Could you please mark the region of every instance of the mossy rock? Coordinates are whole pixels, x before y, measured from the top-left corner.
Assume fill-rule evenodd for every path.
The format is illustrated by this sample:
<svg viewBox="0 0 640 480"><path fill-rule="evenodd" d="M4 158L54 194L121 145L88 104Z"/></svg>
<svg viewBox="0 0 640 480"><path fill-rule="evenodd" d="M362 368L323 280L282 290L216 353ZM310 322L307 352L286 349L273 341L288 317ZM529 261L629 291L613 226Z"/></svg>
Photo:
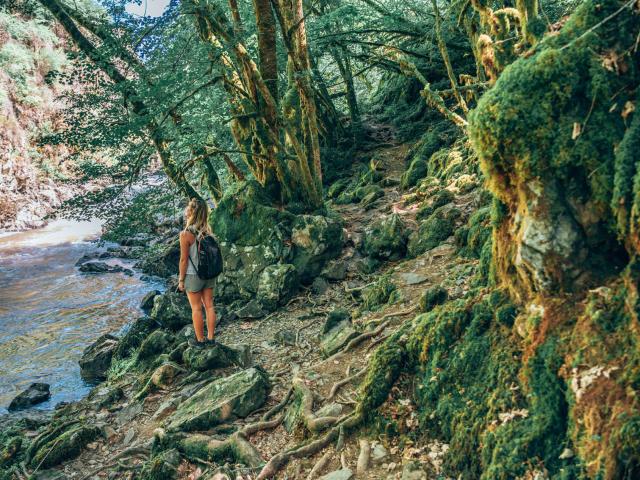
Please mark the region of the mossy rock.
<svg viewBox="0 0 640 480"><path fill-rule="evenodd" d="M158 454L152 457L153 458L145 463L140 473L140 480L170 480L178 478L178 469L181 459L179 451L176 449L169 449Z"/></svg>
<svg viewBox="0 0 640 480"><path fill-rule="evenodd" d="M339 308L333 310L329 313L325 322L323 326L322 332L323 334L328 332L341 322L350 320L351 316L349 312L344 309Z"/></svg>
<svg viewBox="0 0 640 480"><path fill-rule="evenodd" d="M149 335L143 342L139 348L137 356L138 360L145 361L155 357L160 354L169 351L175 339L175 337L169 333L163 330L156 330Z"/></svg>
<svg viewBox="0 0 640 480"><path fill-rule="evenodd" d="M160 328L157 322L149 317L140 317L132 322L124 334L119 339L118 344L113 355L113 359L122 359L130 356L155 329Z"/></svg>
<svg viewBox="0 0 640 480"><path fill-rule="evenodd" d="M406 226L398 214L392 214L376 221L369 227L365 229L362 241L359 247L362 253L367 256L382 260L397 260L405 256L409 234Z"/></svg>
<svg viewBox="0 0 640 480"><path fill-rule="evenodd" d="M446 302L448 298L448 292L443 286L438 285L430 288L425 291L421 296L419 301L420 311L424 313L431 311L435 306L442 304Z"/></svg>
<svg viewBox="0 0 640 480"><path fill-rule="evenodd" d="M251 365L251 354L248 346L229 347L218 342L214 345L201 349L191 347L184 351L183 358L186 365L189 369L197 371L206 371L234 366L247 367Z"/></svg>
<svg viewBox="0 0 640 480"><path fill-rule="evenodd" d="M479 209L471 215L466 227L460 229L456 234L456 242L460 248L459 253L466 257L475 258L479 258L483 247L492 234L491 213L491 207L487 206Z"/></svg>
<svg viewBox="0 0 640 480"><path fill-rule="evenodd" d="M408 243L408 252L411 257L415 257L438 246L455 232L456 221L460 218L461 213L457 208L447 205L437 208L431 216L421 223L418 230L410 235Z"/></svg>
<svg viewBox="0 0 640 480"><path fill-rule="evenodd" d="M327 198L331 199L335 199L342 193L346 190L353 180L350 178L342 178L333 183L328 189L326 194Z"/></svg>
<svg viewBox="0 0 640 480"><path fill-rule="evenodd" d="M109 334L103 334L96 341L84 350L82 356L79 361L80 371L81 376L84 380L93 381L102 380L106 379L107 373L110 367L113 355L118 348L119 338Z"/></svg>
<svg viewBox="0 0 640 480"><path fill-rule="evenodd" d="M353 193L354 197L364 205L365 200L369 204L381 197L384 196L384 190L379 185L373 184L366 184L356 188Z"/></svg>
<svg viewBox="0 0 640 480"><path fill-rule="evenodd" d="M385 305L394 303L398 300L401 293L388 275L385 275L372 285L364 289L362 295L362 306L363 310L374 311Z"/></svg>
<svg viewBox="0 0 640 480"><path fill-rule="evenodd" d="M33 467L39 466L43 469L50 468L77 457L85 446L97 438L100 434L99 428L82 424L76 424L59 433L54 438L50 438L47 442L39 443L37 449L32 451L32 455L29 464Z"/></svg>
<svg viewBox="0 0 640 480"><path fill-rule="evenodd" d="M178 274L178 267L180 255L180 248L179 241L176 237L176 239L167 244L158 244L146 249L141 259L135 266L139 268L145 273L149 275L155 275L160 277L167 278Z"/></svg>
<svg viewBox="0 0 640 480"><path fill-rule="evenodd" d="M183 293L173 292L168 292L162 295L159 295L154 298L154 305L149 317L156 321L165 328L176 331L187 325L191 324L192 320L191 309L187 297Z"/></svg>
<svg viewBox="0 0 640 480"><path fill-rule="evenodd" d="M340 350L353 338L359 334L353 327L350 319L346 319L336 323L327 331L323 334L320 342L320 346L324 356L327 357L332 355Z"/></svg>
<svg viewBox="0 0 640 480"><path fill-rule="evenodd" d="M278 306L287 302L296 291L298 287L298 277L296 269L292 264L276 264L265 267L260 275L256 298L268 310L274 310Z"/></svg>
<svg viewBox="0 0 640 480"><path fill-rule="evenodd" d="M256 368L251 368L214 381L199 390L189 398L179 405L178 409L169 419L167 427L169 431L183 431L206 430L222 423L229 422L236 418L244 418L262 406L266 402L270 389L268 378L264 372Z"/></svg>
<svg viewBox="0 0 640 480"><path fill-rule="evenodd" d="M307 284L320 274L325 264L330 260L337 257L342 250L343 242L343 227L341 221L333 217L313 215L299 215L293 223L291 233L291 240L293 247L289 262L294 266L301 282Z"/></svg>
<svg viewBox="0 0 640 480"><path fill-rule="evenodd" d="M455 196L451 191L444 189L439 189L422 203L416 215L416 220L424 220L433 214L437 208L441 207L454 201Z"/></svg>

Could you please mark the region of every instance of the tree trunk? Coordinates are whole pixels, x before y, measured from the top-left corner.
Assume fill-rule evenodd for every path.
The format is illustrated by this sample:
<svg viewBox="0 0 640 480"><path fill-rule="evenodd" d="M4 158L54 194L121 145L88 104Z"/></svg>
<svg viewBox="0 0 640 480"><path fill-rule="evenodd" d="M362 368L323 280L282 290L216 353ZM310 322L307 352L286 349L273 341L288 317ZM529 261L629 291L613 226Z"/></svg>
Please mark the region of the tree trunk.
<svg viewBox="0 0 640 480"><path fill-rule="evenodd" d="M278 75L276 31L276 23L269 0L253 0L256 19L259 61L260 72L264 81L267 85L274 99L278 102Z"/></svg>

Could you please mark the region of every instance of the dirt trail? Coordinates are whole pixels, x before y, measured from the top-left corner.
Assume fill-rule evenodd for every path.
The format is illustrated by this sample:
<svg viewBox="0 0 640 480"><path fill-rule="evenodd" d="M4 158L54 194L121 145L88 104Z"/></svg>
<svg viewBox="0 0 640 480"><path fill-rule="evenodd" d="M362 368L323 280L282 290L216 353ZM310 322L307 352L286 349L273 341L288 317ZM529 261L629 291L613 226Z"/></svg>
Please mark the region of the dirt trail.
<svg viewBox="0 0 640 480"><path fill-rule="evenodd" d="M343 415L354 408L362 375L358 375L367 365L376 347L402 324L415 316L420 296L427 288L459 273L470 262L454 256L455 248L449 240L418 258L386 263L375 274L361 274L358 264L362 259L355 246L366 227L375 220L396 210L407 224L415 224L415 208L402 204L402 195L397 185L404 168L405 146L397 146L375 151L375 157L392 185L385 188L385 194L367 211L357 204L334 206L344 218L349 240L339 261L348 265L345 280L330 283L322 294L305 288L284 307L260 320L222 322L217 331L218 342L250 345L255 364L263 367L271 378L272 388L268 402L263 408L235 424L239 426L258 421L263 413L278 404L287 394L295 377L299 379L314 393L313 412L330 404ZM134 466L148 459L148 454L135 448L150 446L155 431L174 410L171 400L201 384L185 384L185 378L179 378L171 387L148 396L142 402L131 399L140 385L125 385L125 398L114 408L95 411L89 402L81 402L78 414L103 427L109 438L95 441L75 459L57 468L66 478L129 478L133 471L127 472L128 465ZM307 458L294 459L279 473L277 478L307 478L310 471L323 456L328 460L318 476L343 468L350 468L355 474L361 439L367 439L373 448L369 470L356 478L424 478L422 473L402 474L404 464L411 460L418 461L425 472L438 473L441 458L447 447L437 442L398 445L397 437L377 437L363 433L346 439L340 452L334 444ZM327 313L338 308L353 312L359 308L358 295L361 289L388 272L402 294L402 300L375 312L367 312L354 319L354 325L363 332L375 332L362 342L345 352L326 360L322 355L319 340ZM256 432L248 438L265 460L306 440L302 427L288 432L281 423L277 428ZM408 389L401 379L382 411L405 429L411 430L418 424ZM204 459L199 466L183 461L179 469L181 478L198 478L199 470L208 466ZM472 197L458 196L454 203L464 211L471 210ZM211 432L213 438L223 439L228 435L229 427L220 427ZM243 469L244 478L255 478L257 471ZM463 276L456 287L462 293L468 280ZM349 376L355 377L343 385L335 386ZM125 458L117 460L116 456L124 452Z"/></svg>

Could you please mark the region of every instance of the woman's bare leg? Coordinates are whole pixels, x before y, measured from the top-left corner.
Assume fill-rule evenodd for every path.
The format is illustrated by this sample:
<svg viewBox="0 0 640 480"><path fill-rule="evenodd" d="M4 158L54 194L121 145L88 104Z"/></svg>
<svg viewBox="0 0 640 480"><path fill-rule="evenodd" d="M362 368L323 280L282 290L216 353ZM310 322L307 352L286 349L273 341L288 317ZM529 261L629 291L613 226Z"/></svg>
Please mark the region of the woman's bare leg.
<svg viewBox="0 0 640 480"><path fill-rule="evenodd" d="M212 340L214 337L216 321L216 315L214 302L213 297L213 288L206 288L202 290L202 302L205 308L206 313L207 327L207 336L209 340Z"/></svg>
<svg viewBox="0 0 640 480"><path fill-rule="evenodd" d="M187 292L187 296L192 310L192 316L193 326L195 331L196 339L201 342L205 340L204 335L204 330L202 310L202 292Z"/></svg>

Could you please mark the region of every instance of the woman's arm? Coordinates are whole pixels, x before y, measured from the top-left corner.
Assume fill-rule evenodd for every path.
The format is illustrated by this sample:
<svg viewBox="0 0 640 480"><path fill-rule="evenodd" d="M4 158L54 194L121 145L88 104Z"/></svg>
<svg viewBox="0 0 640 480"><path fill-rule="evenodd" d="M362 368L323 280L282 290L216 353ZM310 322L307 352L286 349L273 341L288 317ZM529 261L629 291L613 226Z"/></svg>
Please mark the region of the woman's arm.
<svg viewBox="0 0 640 480"><path fill-rule="evenodd" d="M188 264L189 249L195 238L191 233L183 230L180 234L180 250L179 273L179 281L178 288L180 291L184 291L184 280L186 275Z"/></svg>

